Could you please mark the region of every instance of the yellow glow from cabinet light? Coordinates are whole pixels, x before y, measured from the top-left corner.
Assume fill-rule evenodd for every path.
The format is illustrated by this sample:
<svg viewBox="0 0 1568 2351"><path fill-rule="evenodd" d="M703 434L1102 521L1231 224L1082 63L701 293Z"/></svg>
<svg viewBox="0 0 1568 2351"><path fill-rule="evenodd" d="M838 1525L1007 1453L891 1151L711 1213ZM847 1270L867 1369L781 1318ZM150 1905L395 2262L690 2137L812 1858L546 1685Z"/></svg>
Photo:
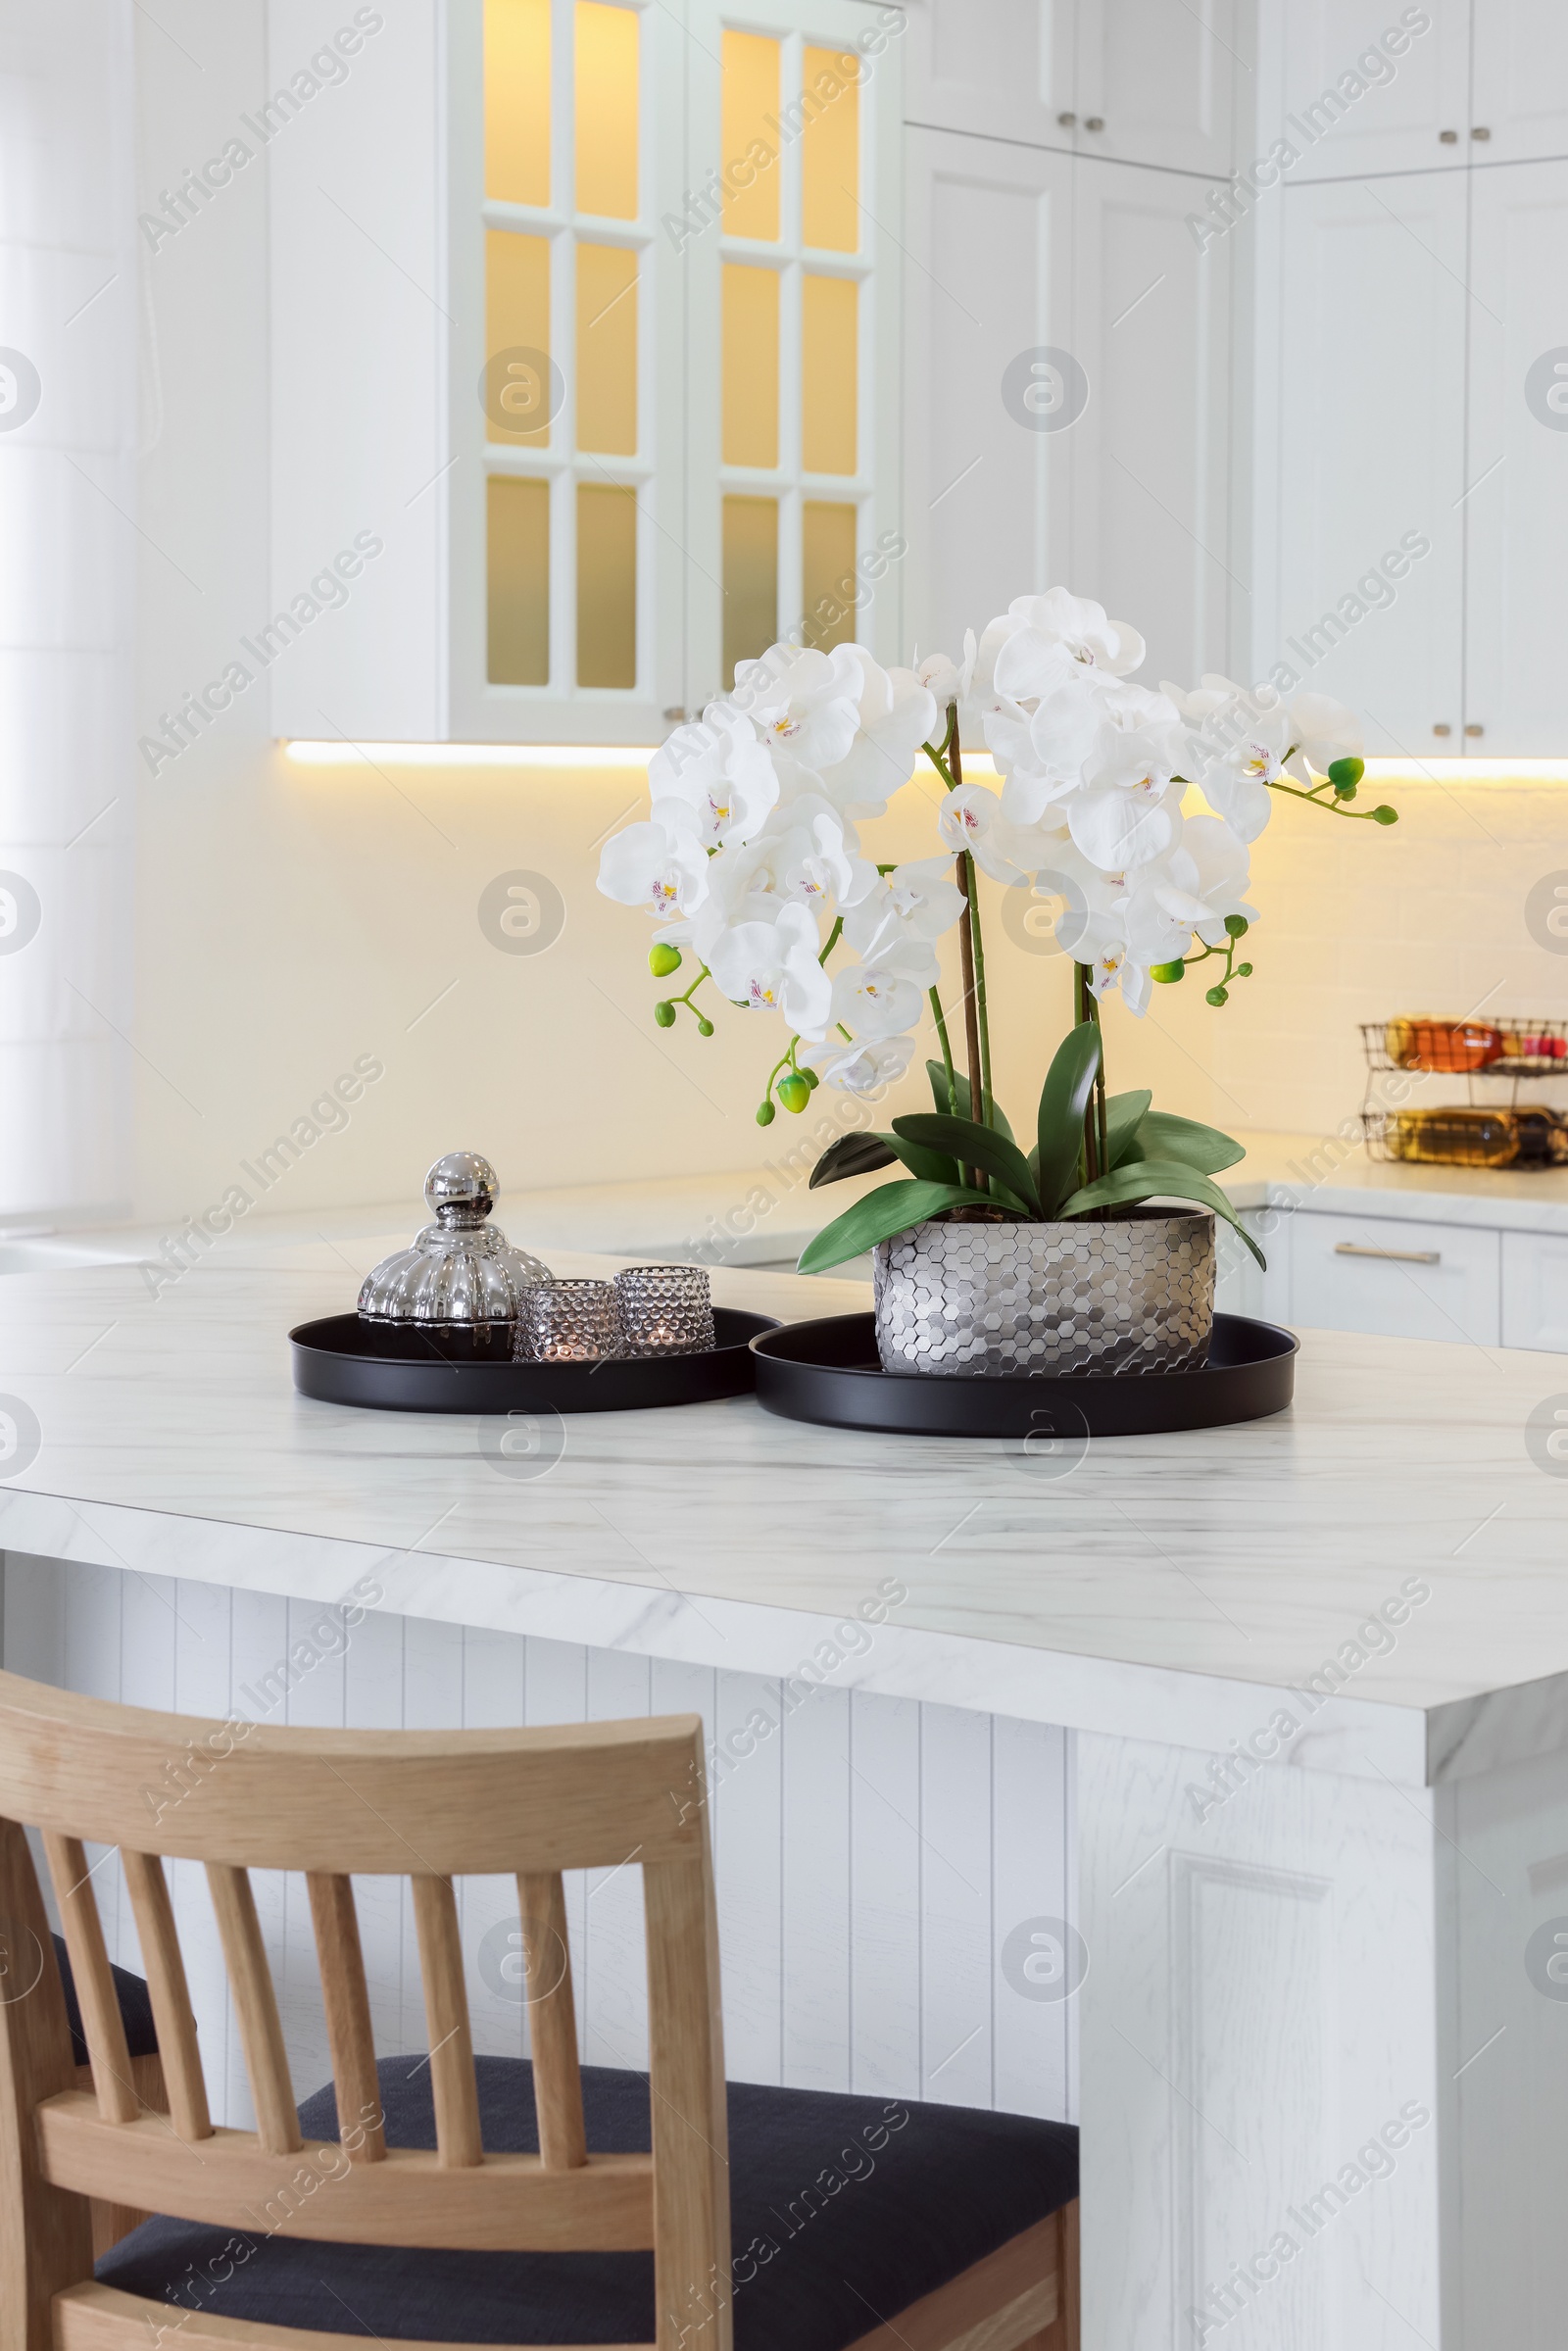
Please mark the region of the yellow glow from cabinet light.
<svg viewBox="0 0 1568 2351"><path fill-rule="evenodd" d="M1532 781L1544 783L1568 783L1568 759L1494 758L1479 754L1471 757L1410 758L1369 758L1365 762L1366 780L1378 782L1509 782Z"/></svg>
<svg viewBox="0 0 1568 2351"><path fill-rule="evenodd" d="M282 744L286 758L305 766L393 766L451 767L464 766L645 769L653 754L651 748L483 744L473 743L430 744L290 740Z"/></svg>

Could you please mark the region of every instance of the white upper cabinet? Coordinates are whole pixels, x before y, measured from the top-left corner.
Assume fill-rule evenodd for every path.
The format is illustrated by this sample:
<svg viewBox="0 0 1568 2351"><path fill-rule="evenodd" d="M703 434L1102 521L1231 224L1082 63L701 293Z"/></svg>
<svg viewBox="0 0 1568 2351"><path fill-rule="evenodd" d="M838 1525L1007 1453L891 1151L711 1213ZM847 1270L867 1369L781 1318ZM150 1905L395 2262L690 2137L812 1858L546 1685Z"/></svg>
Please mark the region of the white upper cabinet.
<svg viewBox="0 0 1568 2351"><path fill-rule="evenodd" d="M1241 45L1238 0L1201 0L1200 6L1172 5L1170 0L1078 0L1072 105L1079 152L1175 170L1225 175L1231 168L1233 84L1239 71L1251 82L1238 52Z"/></svg>
<svg viewBox="0 0 1568 2351"><path fill-rule="evenodd" d="M915 123L1080 153L1223 176L1231 162L1233 77L1236 68L1238 0L1205 0L1196 8L1166 0L927 0L910 10L909 117Z"/></svg>
<svg viewBox="0 0 1568 2351"><path fill-rule="evenodd" d="M898 640L898 290L896 242L904 12L879 0L781 0L766 13L694 0L681 17L643 0L410 0L354 15L352 56L324 98L288 100L302 59L331 52L342 13L322 0L270 0L270 42L280 119L270 154L276 731L312 737L652 745L779 635L826 646L862 630L880 647Z"/></svg>
<svg viewBox="0 0 1568 2351"><path fill-rule="evenodd" d="M1563 307L1563 258L1568 249L1568 162L1472 173L1470 286L1470 426L1467 467L1469 555L1467 592L1467 749L1481 756L1561 755L1567 714L1562 640L1562 551L1568 536L1568 314Z"/></svg>
<svg viewBox="0 0 1568 2351"><path fill-rule="evenodd" d="M1369 752L1404 756L1460 750L1463 595L1466 174L1426 174L1288 188L1282 200L1278 298L1263 382L1272 381L1278 414L1259 434L1259 539L1273 581L1261 580L1253 674L1262 679L1281 661L1305 685L1338 698L1363 715Z"/></svg>
<svg viewBox="0 0 1568 2351"><path fill-rule="evenodd" d="M1261 106L1258 153L1284 138L1298 158L1289 169L1293 182L1362 174L1462 167L1470 161L1470 0L1285 0L1271 16L1277 28L1276 68L1267 76L1278 118Z"/></svg>
<svg viewBox="0 0 1568 2351"><path fill-rule="evenodd" d="M1474 0L1473 151L1476 162L1568 158L1568 10L1561 0Z"/></svg>

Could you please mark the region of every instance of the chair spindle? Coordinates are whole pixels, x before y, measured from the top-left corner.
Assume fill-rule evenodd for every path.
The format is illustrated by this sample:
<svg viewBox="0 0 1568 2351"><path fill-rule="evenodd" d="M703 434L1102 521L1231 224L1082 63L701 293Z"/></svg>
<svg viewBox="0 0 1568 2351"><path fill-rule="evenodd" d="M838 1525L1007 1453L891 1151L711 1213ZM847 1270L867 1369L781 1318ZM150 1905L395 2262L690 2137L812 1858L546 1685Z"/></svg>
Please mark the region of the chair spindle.
<svg viewBox="0 0 1568 2351"><path fill-rule="evenodd" d="M246 1870L210 1861L207 1872L240 2031L261 2144L269 2154L298 2152L302 2143L280 2022L249 1876Z"/></svg>
<svg viewBox="0 0 1568 2351"><path fill-rule="evenodd" d="M483 2158L468 2012L455 1894L450 1879L428 1875L414 1875L412 1883L425 2004L439 2162L450 2169L480 2165Z"/></svg>
<svg viewBox="0 0 1568 2351"><path fill-rule="evenodd" d="M542 2160L547 2170L579 2168L587 2162L572 1983L563 1880L559 1873L519 1875L517 1886L529 1986L529 2018L535 2103ZM536 1993L531 1986L541 1979L545 1987Z"/></svg>
<svg viewBox="0 0 1568 2351"><path fill-rule="evenodd" d="M340 2138L352 2161L370 2163L385 2159L385 2138L367 1980L352 1883L346 1875L307 1873L338 2112Z"/></svg>
<svg viewBox="0 0 1568 2351"><path fill-rule="evenodd" d="M144 1963L172 2123L177 2135L188 2142L212 2137L213 2130L184 1965L162 1859L124 1849L122 1858Z"/></svg>
<svg viewBox="0 0 1568 2351"><path fill-rule="evenodd" d="M125 2033L82 1840L46 1831L43 1840L70 1957L100 2113L105 2123L125 2123L135 2120L139 2110Z"/></svg>

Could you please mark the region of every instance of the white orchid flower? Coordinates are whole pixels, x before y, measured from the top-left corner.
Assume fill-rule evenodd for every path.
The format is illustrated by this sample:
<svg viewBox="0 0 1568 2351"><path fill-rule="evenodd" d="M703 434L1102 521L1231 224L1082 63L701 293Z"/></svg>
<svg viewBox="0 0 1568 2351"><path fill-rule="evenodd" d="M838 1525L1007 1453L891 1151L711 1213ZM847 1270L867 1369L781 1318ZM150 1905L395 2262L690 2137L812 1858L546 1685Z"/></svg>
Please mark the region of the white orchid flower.
<svg viewBox="0 0 1568 2351"><path fill-rule="evenodd" d="M1250 865L1247 844L1220 818L1200 815L1185 820L1180 855L1185 856L1195 870L1190 888L1203 909L1192 926L1204 945L1222 947L1226 940L1225 917L1238 914L1250 924L1258 919L1257 909L1249 903Z"/></svg>
<svg viewBox="0 0 1568 2351"><path fill-rule="evenodd" d="M933 737L938 723L937 702L913 669L883 670L861 647L845 645L835 652L856 657L862 677L857 705L858 727L854 740L841 760L820 770L822 787L837 806L856 815L872 816L884 813L889 798L908 781L922 744Z"/></svg>
<svg viewBox="0 0 1568 2351"><path fill-rule="evenodd" d="M965 900L954 882L948 857L909 861L897 867L845 915L844 935L847 944L865 960L876 960L897 945L909 940L927 944L947 933L960 918Z"/></svg>
<svg viewBox="0 0 1568 2351"><path fill-rule="evenodd" d="M749 715L768 749L791 764L820 773L846 759L858 731L861 680L856 648L841 645L830 654L780 642L755 661L737 664L732 703Z"/></svg>
<svg viewBox="0 0 1568 2351"><path fill-rule="evenodd" d="M996 653L994 676L996 691L1021 702L1048 697L1076 674L1089 673L1096 684L1119 678L1140 666L1147 653L1143 638L1127 624L1108 619L1102 607L1057 586L1041 596L1014 599L1007 615L1017 624Z"/></svg>
<svg viewBox="0 0 1568 2351"><path fill-rule="evenodd" d="M1244 730L1227 749L1216 750L1200 735L1188 735L1186 773L1199 785L1209 805L1243 842L1250 843L1260 835L1273 813L1273 800L1267 787L1285 773L1285 759L1293 745L1289 714L1281 708L1248 716Z"/></svg>
<svg viewBox="0 0 1568 2351"><path fill-rule="evenodd" d="M858 840L854 827L819 792L800 791L775 809L762 833L749 844L750 887L830 915L860 903L877 885L876 866L858 854Z"/></svg>
<svg viewBox="0 0 1568 2351"><path fill-rule="evenodd" d="M849 965L835 975L831 984L831 1022L853 1028L858 1040L878 1041L913 1027L924 1009L923 990L917 982L885 962Z"/></svg>
<svg viewBox="0 0 1568 2351"><path fill-rule="evenodd" d="M1359 722L1352 710L1325 696L1304 691L1294 698L1288 711L1289 731L1296 750L1286 763L1288 770L1310 789L1337 759L1364 756L1364 736Z"/></svg>
<svg viewBox="0 0 1568 2351"><path fill-rule="evenodd" d="M709 847L745 840L761 827L779 798L779 779L749 716L725 704L712 704L700 721L678 727L654 755L649 763L650 792L655 803L667 799L685 803L698 816L703 844Z"/></svg>
<svg viewBox="0 0 1568 2351"><path fill-rule="evenodd" d="M900 1035L844 1045L841 1040L808 1047L799 1057L817 1070L822 1081L861 1099L879 1099L889 1086L905 1075L914 1054L914 1040L908 1035Z"/></svg>
<svg viewBox="0 0 1568 2351"><path fill-rule="evenodd" d="M697 813L684 803L668 800L656 803L648 819L625 828L605 843L597 885L602 894L621 904L639 907L664 922L686 917L700 907L709 894L709 860L701 841Z"/></svg>
<svg viewBox="0 0 1568 2351"><path fill-rule="evenodd" d="M1142 1018L1152 995L1150 968L1134 959L1124 945L1112 944L1102 949L1096 956L1091 984L1097 999L1102 999L1118 987L1128 1010Z"/></svg>
<svg viewBox="0 0 1568 2351"><path fill-rule="evenodd" d="M1008 831L998 795L985 785L966 785L946 796L938 810L938 829L944 842L956 852L969 852L982 871L1004 884L1017 880L1019 870L1008 854Z"/></svg>
<svg viewBox="0 0 1568 2351"><path fill-rule="evenodd" d="M723 930L702 950L712 978L722 993L744 1009L780 1011L792 1029L806 1038L821 1039L828 1025L833 986L820 966L817 928L806 906L785 904L772 922L747 919Z"/></svg>
<svg viewBox="0 0 1568 2351"><path fill-rule="evenodd" d="M945 710L956 703L969 699L975 675L978 649L974 630L966 629L963 642L963 661L957 664L945 654L930 655L923 660L916 659L914 673L920 682L932 695L940 710Z"/></svg>
<svg viewBox="0 0 1568 2351"><path fill-rule="evenodd" d="M1181 785L1174 781L1175 747L1170 730L1162 725L1131 729L1108 724L1102 729L1082 789L1064 803L1072 840L1083 855L1103 872L1147 864L1165 856L1175 845L1181 833Z"/></svg>

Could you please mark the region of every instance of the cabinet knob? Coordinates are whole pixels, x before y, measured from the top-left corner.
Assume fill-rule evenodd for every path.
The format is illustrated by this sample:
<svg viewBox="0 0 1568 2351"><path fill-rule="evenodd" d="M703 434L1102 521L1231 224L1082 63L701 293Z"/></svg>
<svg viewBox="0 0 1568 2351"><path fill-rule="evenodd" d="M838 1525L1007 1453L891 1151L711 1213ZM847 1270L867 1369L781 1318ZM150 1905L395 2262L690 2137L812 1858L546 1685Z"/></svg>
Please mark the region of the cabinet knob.
<svg viewBox="0 0 1568 2351"><path fill-rule="evenodd" d="M1098 132L1103 130L1104 126L1103 118L1097 116L1086 117L1085 127L1091 132Z"/></svg>
<svg viewBox="0 0 1568 2351"><path fill-rule="evenodd" d="M1470 133L1472 140L1479 141L1489 141L1492 135L1490 127L1482 126L1472 126Z"/></svg>
<svg viewBox="0 0 1568 2351"><path fill-rule="evenodd" d="M1446 737L1450 735L1452 730L1450 724L1446 722L1435 722L1432 731L1435 736L1442 737Z"/></svg>
<svg viewBox="0 0 1568 2351"><path fill-rule="evenodd" d="M1070 128L1076 123L1077 118L1075 113L1071 111L1065 111L1058 114L1056 119L1059 126Z"/></svg>
<svg viewBox="0 0 1568 2351"><path fill-rule="evenodd" d="M1458 143L1458 132L1454 129L1448 128L1440 130L1439 137L1441 143L1453 144Z"/></svg>
<svg viewBox="0 0 1568 2351"><path fill-rule="evenodd" d="M662 717L666 722L677 724L686 721L687 712L683 706L672 706L662 710Z"/></svg>
<svg viewBox="0 0 1568 2351"><path fill-rule="evenodd" d="M1484 726L1477 722L1466 722L1464 732L1467 737L1478 738L1484 736Z"/></svg>

